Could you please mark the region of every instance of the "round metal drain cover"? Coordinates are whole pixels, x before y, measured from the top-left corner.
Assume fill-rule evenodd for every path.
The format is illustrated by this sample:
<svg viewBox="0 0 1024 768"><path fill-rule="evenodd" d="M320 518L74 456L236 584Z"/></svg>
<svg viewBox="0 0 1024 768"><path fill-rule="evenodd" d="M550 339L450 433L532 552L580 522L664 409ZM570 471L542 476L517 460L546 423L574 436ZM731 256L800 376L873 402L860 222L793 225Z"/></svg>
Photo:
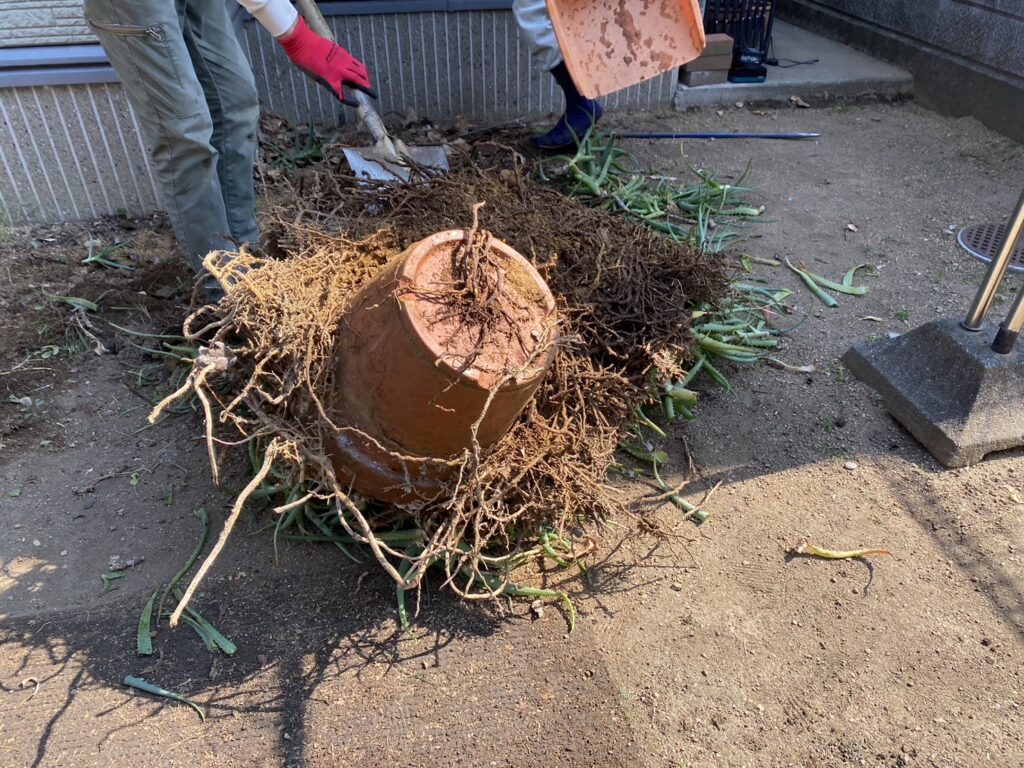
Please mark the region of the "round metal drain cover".
<svg viewBox="0 0 1024 768"><path fill-rule="evenodd" d="M969 226L961 229L957 236L957 242L968 254L985 263L990 263L998 249L1001 242L1005 228L1005 224L984 223ZM1020 237L1011 257L1007 269L1014 272L1024 272L1024 237Z"/></svg>

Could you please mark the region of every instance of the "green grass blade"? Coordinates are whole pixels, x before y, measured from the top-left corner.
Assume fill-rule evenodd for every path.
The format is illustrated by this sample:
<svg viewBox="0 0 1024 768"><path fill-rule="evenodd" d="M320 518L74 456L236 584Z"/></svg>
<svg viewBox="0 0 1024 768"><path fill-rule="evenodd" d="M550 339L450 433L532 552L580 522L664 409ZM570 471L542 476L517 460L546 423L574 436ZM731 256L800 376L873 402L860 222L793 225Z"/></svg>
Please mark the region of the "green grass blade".
<svg viewBox="0 0 1024 768"><path fill-rule="evenodd" d="M659 463L657 464L665 463L670 459L666 452L660 450L650 451L645 450L641 447L628 442L621 442L618 447L628 454L641 461Z"/></svg>
<svg viewBox="0 0 1024 768"><path fill-rule="evenodd" d="M92 312L97 312L99 308L98 304L83 298L71 296L65 296L55 295L43 292L43 295L50 300L62 302L76 309L86 310Z"/></svg>
<svg viewBox="0 0 1024 768"><path fill-rule="evenodd" d="M699 523L703 523L709 518L710 513L692 504L681 497L677 494L672 493L667 497L672 503L685 513L687 517L691 517ZM662 480L656 465L652 465L653 471L653 476L658 487L663 493L669 494L672 489Z"/></svg>
<svg viewBox="0 0 1024 768"><path fill-rule="evenodd" d="M693 332L701 349L710 353L725 357L736 356L745 357L752 356L756 359L756 351L746 347L720 341L711 337L697 332Z"/></svg>
<svg viewBox="0 0 1024 768"><path fill-rule="evenodd" d="M126 344L150 355L172 359L179 362L190 363L194 362L193 358L186 357L163 350L150 348L128 340Z"/></svg>
<svg viewBox="0 0 1024 768"><path fill-rule="evenodd" d="M673 422L676 418L676 413L673 398L668 394L661 394L660 399L664 415L668 422Z"/></svg>
<svg viewBox="0 0 1024 768"><path fill-rule="evenodd" d="M189 615L182 615L182 620L188 625L194 629L201 639L208 651L212 653L217 652L218 647L212 638L200 624Z"/></svg>
<svg viewBox="0 0 1024 768"><path fill-rule="evenodd" d="M234 655L237 651L236 645L221 633L207 620L196 611L190 607L186 607L186 611L211 639L215 646L212 650L219 649L227 655Z"/></svg>
<svg viewBox="0 0 1024 768"><path fill-rule="evenodd" d="M209 518L204 506L199 508L192 513L203 523L203 529L198 543L187 562L174 576L167 584L162 592L157 613L158 617L163 615L163 606L167 596L191 569L201 553L208 538L209 530Z"/></svg>
<svg viewBox="0 0 1024 768"><path fill-rule="evenodd" d="M295 523L301 511L301 507L295 507L286 514L280 515L275 525L272 539L273 547L273 556L275 565L279 562L279 540L280 532L289 528ZM290 495L288 503L294 500Z"/></svg>
<svg viewBox="0 0 1024 768"><path fill-rule="evenodd" d="M731 391L731 386L726 377L717 370L702 352L698 349L697 351L698 357L702 364L702 369L723 389L727 391Z"/></svg>
<svg viewBox="0 0 1024 768"><path fill-rule="evenodd" d="M521 587L514 584L508 583L503 590L505 595L524 597L545 597L559 600L564 608L568 616L569 634L574 631L577 615L574 605L566 592L559 590L525 587Z"/></svg>
<svg viewBox="0 0 1024 768"><path fill-rule="evenodd" d="M126 676L123 681L123 685L154 695L184 703L196 711L202 721L205 722L206 718L206 713L202 707L190 699L180 694L162 688L152 684L140 678L132 676Z"/></svg>
<svg viewBox="0 0 1024 768"><path fill-rule="evenodd" d="M871 267L870 265L865 263L866 264L860 264L853 267L846 273L843 279L842 284L847 287L851 287L856 273L859 269Z"/></svg>
<svg viewBox="0 0 1024 768"><path fill-rule="evenodd" d="M638 423L649 429L662 438L667 438L666 433L657 425L653 422L643 413L642 409L638 406L636 409L635 413Z"/></svg>
<svg viewBox="0 0 1024 768"><path fill-rule="evenodd" d="M681 404L689 407L696 406L699 400L699 396L697 392L689 389L678 383L672 386L668 394L675 404Z"/></svg>
<svg viewBox="0 0 1024 768"><path fill-rule="evenodd" d="M414 543L422 543L425 539L425 534L420 529L404 529L400 530L373 534L381 541L393 545L406 545ZM287 540L313 542L340 542L346 544L362 544L350 536L339 534L331 535L292 535L286 536Z"/></svg>
<svg viewBox="0 0 1024 768"><path fill-rule="evenodd" d="M680 386L685 387L691 383L701 370L705 363L703 358L698 357L684 377L679 383Z"/></svg>
<svg viewBox="0 0 1024 768"><path fill-rule="evenodd" d="M112 585L112 582L125 576L125 573L113 572L102 574L100 577L103 583L103 588L101 594L104 594L110 590Z"/></svg>
<svg viewBox="0 0 1024 768"><path fill-rule="evenodd" d="M107 324L120 331L129 335L144 338L167 340L172 340L183 341L184 337L180 335L166 334L158 334L148 333L128 328L107 320Z"/></svg>
<svg viewBox="0 0 1024 768"><path fill-rule="evenodd" d="M401 584L396 584L396 596L397 610L400 624L403 632L407 633L411 631L411 624L407 610L405 596L407 589ZM400 563L398 571L404 582L413 564L412 559L405 559ZM409 558L414 558L420 554L423 550L419 542L411 544L403 552Z"/></svg>
<svg viewBox="0 0 1024 768"><path fill-rule="evenodd" d="M154 604L158 591L154 591L148 600L139 618L137 633L137 654L147 656L153 654L153 649L151 631Z"/></svg>
<svg viewBox="0 0 1024 768"><path fill-rule="evenodd" d="M577 614L574 606L567 593L560 590L526 587L519 586L510 582L505 582L503 586L501 580L491 574L479 573L474 574L480 578L491 592L498 592L510 596L542 598L551 598L559 600L566 611L570 634L574 630Z"/></svg>
<svg viewBox="0 0 1024 768"><path fill-rule="evenodd" d="M784 262L792 271L798 275L817 298L829 308L833 308L838 307L838 301L820 287L808 273L796 267L788 260L788 259Z"/></svg>
<svg viewBox="0 0 1024 768"><path fill-rule="evenodd" d="M306 518L312 521L315 526L326 536L333 536L332 532L328 525L314 513L308 510L308 504L303 506ZM352 553L344 543L335 539L332 543L350 560L355 563L362 563L363 561Z"/></svg>
<svg viewBox="0 0 1024 768"><path fill-rule="evenodd" d="M829 279L811 272L806 273L816 282L832 290L849 295L863 295L868 293L868 288L864 286L854 286L845 284L845 276L843 283L838 283Z"/></svg>

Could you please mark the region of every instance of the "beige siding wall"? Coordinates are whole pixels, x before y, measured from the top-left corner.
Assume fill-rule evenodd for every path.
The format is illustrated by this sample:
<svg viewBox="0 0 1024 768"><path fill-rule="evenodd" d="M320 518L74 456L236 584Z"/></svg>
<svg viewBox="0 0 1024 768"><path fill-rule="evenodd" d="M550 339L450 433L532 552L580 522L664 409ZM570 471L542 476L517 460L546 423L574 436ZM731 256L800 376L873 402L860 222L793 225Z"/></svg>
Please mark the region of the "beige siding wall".
<svg viewBox="0 0 1024 768"><path fill-rule="evenodd" d="M0 0L0 47L96 42L83 19L82 0Z"/></svg>

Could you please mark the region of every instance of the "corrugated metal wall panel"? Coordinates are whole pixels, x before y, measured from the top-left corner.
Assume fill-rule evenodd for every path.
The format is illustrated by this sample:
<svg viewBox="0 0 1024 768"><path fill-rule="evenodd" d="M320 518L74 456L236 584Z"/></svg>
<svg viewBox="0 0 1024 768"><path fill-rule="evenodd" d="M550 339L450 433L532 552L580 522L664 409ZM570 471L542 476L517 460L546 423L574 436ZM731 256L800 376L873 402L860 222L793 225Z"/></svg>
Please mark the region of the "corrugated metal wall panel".
<svg viewBox="0 0 1024 768"><path fill-rule="evenodd" d="M450 119L460 114L471 120L506 121L561 111L562 100L552 77L531 67L528 49L520 39L512 14L501 11L484 11L469 13L423 13L333 17L329 20L338 42L367 64L379 95L378 110L383 114L405 114L410 107L419 115ZM284 60L274 40L257 24L246 24L245 42L267 110L296 121L341 122L353 116ZM605 101L611 109L646 109L669 105L676 84L673 72L612 95Z"/></svg>
<svg viewBox="0 0 1024 768"><path fill-rule="evenodd" d="M157 190L134 115L119 85L95 84L67 86L0 89L0 219L21 223L90 218L119 211L137 215L159 207ZM458 13L437 12L330 17L338 42L365 61L375 78L381 114L402 113L411 107L417 115L448 121L461 114L474 122L495 123L559 112L563 101L550 75L534 70L511 13L504 11L478 11ZM252 64L264 109L293 121L335 124L355 116L288 63L276 44L256 23L246 23L242 42ZM674 72L607 97L605 103L609 109L642 109L668 106L675 88Z"/></svg>
<svg viewBox="0 0 1024 768"><path fill-rule="evenodd" d="M86 219L120 211L140 213L158 208L156 189L135 119L119 85L91 85L6 89L0 92L0 217L12 223Z"/></svg>

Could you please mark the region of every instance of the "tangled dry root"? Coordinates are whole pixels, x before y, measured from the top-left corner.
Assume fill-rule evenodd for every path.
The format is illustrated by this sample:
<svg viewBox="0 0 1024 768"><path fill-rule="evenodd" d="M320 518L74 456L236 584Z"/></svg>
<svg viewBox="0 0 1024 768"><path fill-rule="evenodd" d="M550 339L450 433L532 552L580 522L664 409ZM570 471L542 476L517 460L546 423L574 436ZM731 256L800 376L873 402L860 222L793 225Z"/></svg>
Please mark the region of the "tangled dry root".
<svg viewBox="0 0 1024 768"><path fill-rule="evenodd" d="M185 321L185 337L206 345L186 385L153 412L192 389L204 403L212 469L217 478L215 445L256 441L266 446L261 472L273 464L310 499L334 508L347 535L370 548L382 568L403 588L419 586L428 565L443 564L447 585L467 599L490 598L501 591L505 576L489 567L516 548L519 536L543 529L561 531L604 521L623 508L605 479L616 448L655 376L671 376L689 355L688 308L714 297L724 286L721 268L703 255L601 211L585 207L532 181L520 155L489 145L457 164L450 176L406 185L365 185L336 175L329 167L303 178L301 186L274 190L281 202L273 211L267 238L286 260L248 252L209 254L205 266L225 286L227 297L215 307L202 307ZM325 403L333 386L335 337L350 295L408 245L436 231L466 226L479 213L479 225L517 249L538 267L555 295L562 334L552 369L522 417L489 451L469 450L455 461L457 471L437 502L418 510L376 509L358 501L336 479L325 446L337 428ZM421 529L423 542L407 549L392 547L380 533L398 522ZM214 436L213 400L220 411L215 420L240 436L233 443ZM231 513L229 528L257 483L250 483ZM220 549L213 550L186 594L187 598ZM487 322L478 305L470 317L476 329ZM217 390L209 383L218 374Z"/></svg>

